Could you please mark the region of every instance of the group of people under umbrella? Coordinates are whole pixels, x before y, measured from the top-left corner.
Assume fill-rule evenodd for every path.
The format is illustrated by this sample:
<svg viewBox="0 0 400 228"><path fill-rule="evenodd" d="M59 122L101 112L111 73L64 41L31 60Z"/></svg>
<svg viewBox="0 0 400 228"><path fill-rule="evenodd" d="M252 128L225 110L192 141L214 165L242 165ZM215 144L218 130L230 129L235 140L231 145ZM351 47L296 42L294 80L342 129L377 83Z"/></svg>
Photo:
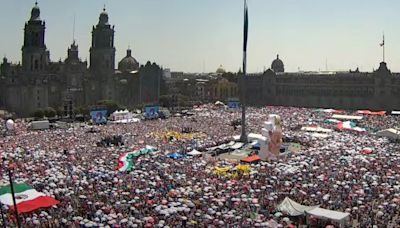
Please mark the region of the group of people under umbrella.
<svg viewBox="0 0 400 228"><path fill-rule="evenodd" d="M240 128L232 128L231 123L240 118L240 113L211 105L206 105L196 110L192 116L176 117L160 120L145 121L138 123L104 125L96 127L99 131L88 134L87 129L73 125L68 129L54 129L42 131L30 131L26 129L27 124L21 120L15 120L15 134L0 139L2 185L8 184L7 165L14 164L12 180L16 183L26 183L36 190L57 200L59 204L19 214L19 219L23 227L226 227L298 227L312 223L316 218L307 219L291 217L276 208L287 197L303 205L318 205L322 208L350 213L349 227L398 227L400 223L400 145L376 136L371 132L333 131L328 138L319 138L298 129L298 125L317 125L334 130L335 126L320 120L329 119L331 114L303 108L277 107L248 108L248 132L261 132L262 124L269 114L281 115L284 136L304 145L300 151L272 161L263 161L251 164L249 173L239 177L222 176L215 173L215 167L236 166L239 162L222 160L206 155L206 149L232 140L232 136L240 134ZM357 123L360 127L379 129L397 124L398 117L386 115L382 116L365 116ZM130 171L118 171L118 160L124 153L141 150L147 146L158 148L153 152L135 157L134 166ZM202 137L172 139L153 136L168 132L179 132L184 128L201 133ZM204 156L196 157L184 156L178 159L172 159L167 155L178 151L184 153L194 149L203 152ZM11 206L2 205L5 222L12 227L16 220ZM97 142L114 135L121 137L124 144L113 143L106 147L98 147ZM368 154L359 153L366 147L372 148L373 152ZM335 225L334 221L323 221L322 225Z"/></svg>

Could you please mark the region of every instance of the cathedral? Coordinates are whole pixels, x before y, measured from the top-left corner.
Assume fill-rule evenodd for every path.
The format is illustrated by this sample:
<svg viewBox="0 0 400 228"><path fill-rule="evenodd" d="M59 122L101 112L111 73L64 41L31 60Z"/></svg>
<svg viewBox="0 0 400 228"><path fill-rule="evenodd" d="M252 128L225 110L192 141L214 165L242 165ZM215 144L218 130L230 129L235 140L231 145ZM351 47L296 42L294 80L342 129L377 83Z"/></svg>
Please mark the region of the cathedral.
<svg viewBox="0 0 400 228"><path fill-rule="evenodd" d="M163 70L157 64L148 62L141 66L132 55L132 51L128 48L126 56L119 63L116 69L115 64L114 26L110 25L108 14L105 9L100 13L98 24L92 27L92 39L90 51L90 62L82 61L79 57L78 45L74 41L67 51L67 58L63 61L51 62L49 57L50 53L46 46L45 39L45 21L40 18L40 9L37 4L32 8L30 19L25 23L24 32L24 40L22 48L22 63L16 64L10 63L5 56L0 66L0 108L16 113L20 117L30 116L34 111L51 107L57 110L72 110L93 105L102 100L111 100L128 108L132 108L144 105L159 104L160 82Z"/></svg>

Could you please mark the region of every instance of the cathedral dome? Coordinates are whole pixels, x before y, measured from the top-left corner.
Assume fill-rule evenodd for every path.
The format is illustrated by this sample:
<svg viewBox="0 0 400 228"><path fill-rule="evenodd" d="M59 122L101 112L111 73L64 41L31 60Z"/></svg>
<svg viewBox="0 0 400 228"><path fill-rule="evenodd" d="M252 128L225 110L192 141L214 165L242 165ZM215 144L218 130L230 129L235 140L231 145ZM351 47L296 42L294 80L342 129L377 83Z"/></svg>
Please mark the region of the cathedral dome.
<svg viewBox="0 0 400 228"><path fill-rule="evenodd" d="M279 59L279 55L277 55L277 58L272 62L271 67L272 70L277 73L284 72L284 65L281 59Z"/></svg>
<svg viewBox="0 0 400 228"><path fill-rule="evenodd" d="M123 72L128 72L137 71L139 68L139 64L137 60L131 56L131 51L129 48L127 51L127 55L119 62L118 66L118 70L122 71Z"/></svg>
<svg viewBox="0 0 400 228"><path fill-rule="evenodd" d="M218 69L216 71L217 74L222 74L226 73L226 72L222 65L220 65Z"/></svg>
<svg viewBox="0 0 400 228"><path fill-rule="evenodd" d="M99 20L99 24L106 25L108 24L108 18L109 20L108 14L105 9L105 6L103 9L103 12L100 13Z"/></svg>
<svg viewBox="0 0 400 228"><path fill-rule="evenodd" d="M40 8L38 6L37 2L36 2L34 7L32 8L31 13L31 17L30 19L31 21L36 20L40 20Z"/></svg>

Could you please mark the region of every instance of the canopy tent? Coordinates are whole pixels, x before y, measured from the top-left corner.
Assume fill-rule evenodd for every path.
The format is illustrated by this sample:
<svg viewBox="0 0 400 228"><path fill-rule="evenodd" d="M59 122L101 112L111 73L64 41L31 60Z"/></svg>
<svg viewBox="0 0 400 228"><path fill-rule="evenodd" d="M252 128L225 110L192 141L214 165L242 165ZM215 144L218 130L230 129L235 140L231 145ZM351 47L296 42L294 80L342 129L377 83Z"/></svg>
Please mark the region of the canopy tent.
<svg viewBox="0 0 400 228"><path fill-rule="evenodd" d="M316 208L318 208L318 206L308 206L302 205L292 200L288 197L287 197L277 206L277 210L278 210L287 214L291 216L297 216L304 215L306 211L307 212Z"/></svg>
<svg viewBox="0 0 400 228"><path fill-rule="evenodd" d="M375 115L384 116L386 113L386 111L378 111L376 112L368 110L358 110L357 112L358 114L371 115Z"/></svg>
<svg viewBox="0 0 400 228"><path fill-rule="evenodd" d="M332 117L333 119L348 120L362 120L363 117L362 116L358 116L342 115L333 115Z"/></svg>
<svg viewBox="0 0 400 228"><path fill-rule="evenodd" d="M257 155L252 155L254 156L250 156L246 158L240 160L243 162L251 163L256 162L261 160L261 158Z"/></svg>
<svg viewBox="0 0 400 228"><path fill-rule="evenodd" d="M379 136L397 140L400 139L400 131L392 128L388 129L387 129L377 132L376 134Z"/></svg>
<svg viewBox="0 0 400 228"><path fill-rule="evenodd" d="M225 105L224 103L220 101L216 101L215 104L216 105L226 106Z"/></svg>
<svg viewBox="0 0 400 228"><path fill-rule="evenodd" d="M324 128L317 126L305 126L307 127L302 127L301 129L302 131L313 132L329 133L333 132L333 130Z"/></svg>
<svg viewBox="0 0 400 228"><path fill-rule="evenodd" d="M392 110L391 115L400 115L400 111L393 111Z"/></svg>
<svg viewBox="0 0 400 228"><path fill-rule="evenodd" d="M306 212L308 214L321 218L329 219L338 222L343 222L348 218L350 214L326 209L325 209L317 207L313 209Z"/></svg>
<svg viewBox="0 0 400 228"><path fill-rule="evenodd" d="M234 143L234 144L230 146L230 148L235 150L236 149L241 149L239 148L243 147L244 143L238 142L236 143Z"/></svg>
<svg viewBox="0 0 400 228"><path fill-rule="evenodd" d="M260 134L259 134L252 133L248 134L248 140L250 141L254 140L261 141L266 141L267 139L266 137Z"/></svg>
<svg viewBox="0 0 400 228"><path fill-rule="evenodd" d="M256 150L260 150L260 143L256 142L253 144L252 142L252 149Z"/></svg>
<svg viewBox="0 0 400 228"><path fill-rule="evenodd" d="M184 158L184 155L181 154L176 152L176 153L169 154L168 157L174 159L179 159Z"/></svg>
<svg viewBox="0 0 400 228"><path fill-rule="evenodd" d="M138 118L132 118L128 119L124 119L113 121L113 123L135 123L140 122L140 119Z"/></svg>
<svg viewBox="0 0 400 228"><path fill-rule="evenodd" d="M321 109L317 109L314 111L320 112L333 113L337 114L344 113L344 111L342 110L329 109L325 109L319 108Z"/></svg>
<svg viewBox="0 0 400 228"><path fill-rule="evenodd" d="M320 138L324 139L330 137L330 135L321 133L306 133L309 135L316 138Z"/></svg>
<svg viewBox="0 0 400 228"><path fill-rule="evenodd" d="M187 155L196 156L203 154L195 149L194 149L186 154L189 154Z"/></svg>
<svg viewBox="0 0 400 228"><path fill-rule="evenodd" d="M127 123L140 122L140 119L136 118L134 118L133 113L129 112L126 108L125 110L118 110L111 114L110 117L112 119L113 123Z"/></svg>

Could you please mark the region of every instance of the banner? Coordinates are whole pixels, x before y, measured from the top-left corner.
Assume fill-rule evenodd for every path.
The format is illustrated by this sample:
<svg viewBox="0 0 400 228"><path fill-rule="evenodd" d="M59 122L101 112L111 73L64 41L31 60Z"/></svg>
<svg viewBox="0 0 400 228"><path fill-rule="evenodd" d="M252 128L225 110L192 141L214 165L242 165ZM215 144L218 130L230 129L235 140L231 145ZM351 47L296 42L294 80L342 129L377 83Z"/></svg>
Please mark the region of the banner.
<svg viewBox="0 0 400 228"><path fill-rule="evenodd" d="M228 107L231 109L239 109L240 107L240 102L238 101L228 101Z"/></svg>
<svg viewBox="0 0 400 228"><path fill-rule="evenodd" d="M148 118L158 118L159 114L159 106L146 106L145 109L145 117Z"/></svg>
<svg viewBox="0 0 400 228"><path fill-rule="evenodd" d="M107 110L98 110L94 111L91 111L90 114L92 120L97 124L103 124L107 122Z"/></svg>

